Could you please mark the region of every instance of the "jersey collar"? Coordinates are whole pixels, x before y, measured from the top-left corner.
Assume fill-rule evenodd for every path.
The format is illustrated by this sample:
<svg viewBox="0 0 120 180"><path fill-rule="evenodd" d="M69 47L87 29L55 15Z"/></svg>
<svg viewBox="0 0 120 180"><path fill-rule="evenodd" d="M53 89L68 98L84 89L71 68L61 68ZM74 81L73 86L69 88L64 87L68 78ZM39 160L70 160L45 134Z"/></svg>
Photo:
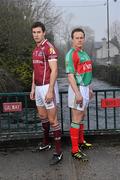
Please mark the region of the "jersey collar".
<svg viewBox="0 0 120 180"><path fill-rule="evenodd" d="M82 51L80 52L84 51L80 48L76 48L72 47L77 51Z"/></svg>
<svg viewBox="0 0 120 180"><path fill-rule="evenodd" d="M44 39L44 41L43 39L37 47L43 46L47 40L48 39Z"/></svg>
<svg viewBox="0 0 120 180"><path fill-rule="evenodd" d="M48 39L44 39L41 43L42 47L44 45L47 40Z"/></svg>

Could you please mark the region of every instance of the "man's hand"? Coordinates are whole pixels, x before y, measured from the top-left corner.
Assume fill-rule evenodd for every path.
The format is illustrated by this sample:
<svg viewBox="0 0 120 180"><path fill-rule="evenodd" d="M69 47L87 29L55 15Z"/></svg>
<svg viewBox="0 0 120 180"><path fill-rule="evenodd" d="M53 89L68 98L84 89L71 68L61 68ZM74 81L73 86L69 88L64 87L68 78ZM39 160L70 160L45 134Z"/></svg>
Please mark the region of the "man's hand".
<svg viewBox="0 0 120 180"><path fill-rule="evenodd" d="M92 89L90 89L89 92L89 97L90 101L94 96L94 93Z"/></svg>
<svg viewBox="0 0 120 180"><path fill-rule="evenodd" d="M79 95L77 95L76 98L76 104L80 104L80 107L84 106L83 105L83 97Z"/></svg>
<svg viewBox="0 0 120 180"><path fill-rule="evenodd" d="M54 92L48 90L48 91L45 97L45 102L47 103L51 103L49 102L53 101L54 97Z"/></svg>
<svg viewBox="0 0 120 180"><path fill-rule="evenodd" d="M30 93L30 98L31 100L35 100L35 91L33 89Z"/></svg>

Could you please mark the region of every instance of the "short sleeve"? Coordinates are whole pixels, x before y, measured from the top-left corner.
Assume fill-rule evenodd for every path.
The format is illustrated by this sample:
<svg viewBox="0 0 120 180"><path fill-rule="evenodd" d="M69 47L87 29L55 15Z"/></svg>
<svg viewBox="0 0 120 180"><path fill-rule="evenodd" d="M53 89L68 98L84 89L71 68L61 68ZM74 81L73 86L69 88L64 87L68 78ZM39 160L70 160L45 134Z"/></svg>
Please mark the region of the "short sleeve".
<svg viewBox="0 0 120 180"><path fill-rule="evenodd" d="M56 47L51 46L49 47L48 47L47 51L48 61L51 61L59 59L58 58L58 54L56 49L54 48Z"/></svg>
<svg viewBox="0 0 120 180"><path fill-rule="evenodd" d="M66 73L70 73L74 74L75 72L75 71L72 58L72 52L68 52L66 55L65 59L65 63Z"/></svg>

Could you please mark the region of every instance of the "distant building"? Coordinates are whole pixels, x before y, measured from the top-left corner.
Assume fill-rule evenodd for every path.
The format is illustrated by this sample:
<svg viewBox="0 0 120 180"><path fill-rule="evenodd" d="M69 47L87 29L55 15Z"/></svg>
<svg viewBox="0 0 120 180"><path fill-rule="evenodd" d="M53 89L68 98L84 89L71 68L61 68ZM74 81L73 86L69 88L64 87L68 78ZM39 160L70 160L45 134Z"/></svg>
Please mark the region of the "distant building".
<svg viewBox="0 0 120 180"><path fill-rule="evenodd" d="M101 64L106 64L108 60L108 43L104 37L102 42L95 43L95 47L96 61L97 62ZM110 62L108 63L115 63L113 62L115 57L119 55L119 51L117 47L110 41L109 44L109 50Z"/></svg>

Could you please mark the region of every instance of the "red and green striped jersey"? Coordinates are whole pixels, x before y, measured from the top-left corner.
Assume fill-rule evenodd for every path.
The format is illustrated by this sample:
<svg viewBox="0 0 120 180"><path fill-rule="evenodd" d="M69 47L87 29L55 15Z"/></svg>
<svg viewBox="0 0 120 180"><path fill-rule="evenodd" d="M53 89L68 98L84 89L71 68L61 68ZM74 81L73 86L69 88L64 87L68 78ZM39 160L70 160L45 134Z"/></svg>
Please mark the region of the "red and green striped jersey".
<svg viewBox="0 0 120 180"><path fill-rule="evenodd" d="M66 67L66 73L70 73L74 74L75 79L78 86L79 85L86 86L90 84L92 80L92 60L91 62L90 58L86 52L82 50L77 50L73 48L72 47L66 55L65 61Z"/></svg>

